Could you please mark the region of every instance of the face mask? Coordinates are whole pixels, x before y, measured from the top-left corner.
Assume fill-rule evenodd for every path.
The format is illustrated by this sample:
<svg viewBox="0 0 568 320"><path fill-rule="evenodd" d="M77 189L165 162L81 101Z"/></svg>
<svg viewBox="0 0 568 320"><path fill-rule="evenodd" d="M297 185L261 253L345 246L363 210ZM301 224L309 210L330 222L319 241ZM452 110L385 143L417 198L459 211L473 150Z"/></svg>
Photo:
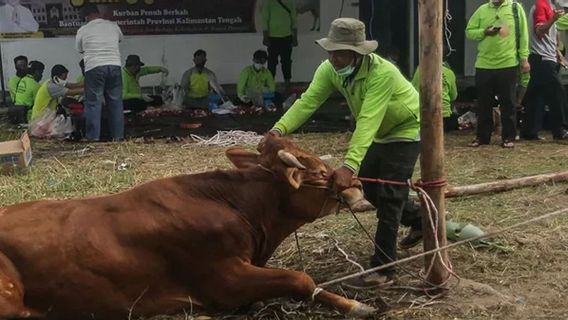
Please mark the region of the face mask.
<svg viewBox="0 0 568 320"><path fill-rule="evenodd" d="M67 81L59 78L60 77L54 77L53 80L54 83L61 86L65 86L67 83Z"/></svg>
<svg viewBox="0 0 568 320"><path fill-rule="evenodd" d="M255 69L256 70L260 70L264 68L264 64L254 63L253 66Z"/></svg>
<svg viewBox="0 0 568 320"><path fill-rule="evenodd" d="M350 65L347 66L341 69L334 71L341 77L348 77L354 72L355 68L354 66Z"/></svg>

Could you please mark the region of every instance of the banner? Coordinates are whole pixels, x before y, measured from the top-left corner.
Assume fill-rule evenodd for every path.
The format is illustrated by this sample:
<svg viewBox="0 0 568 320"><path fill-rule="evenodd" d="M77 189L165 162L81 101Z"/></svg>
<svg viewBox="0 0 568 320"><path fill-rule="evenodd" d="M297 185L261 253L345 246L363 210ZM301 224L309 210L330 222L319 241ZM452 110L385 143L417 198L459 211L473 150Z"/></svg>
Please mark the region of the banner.
<svg viewBox="0 0 568 320"><path fill-rule="evenodd" d="M87 2L97 3L103 18L117 22L125 35L193 34L198 33L243 33L256 32L255 18L256 0L77 0L0 0L0 38L8 39L13 38L33 38L74 36L78 28L84 23L80 13L80 8Z"/></svg>

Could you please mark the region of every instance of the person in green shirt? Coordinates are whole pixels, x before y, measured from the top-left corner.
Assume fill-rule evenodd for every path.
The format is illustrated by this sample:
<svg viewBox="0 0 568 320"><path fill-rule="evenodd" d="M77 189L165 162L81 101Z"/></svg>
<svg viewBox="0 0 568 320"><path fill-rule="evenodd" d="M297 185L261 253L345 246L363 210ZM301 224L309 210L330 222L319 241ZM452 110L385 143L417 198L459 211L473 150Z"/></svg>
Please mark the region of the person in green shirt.
<svg viewBox="0 0 568 320"><path fill-rule="evenodd" d="M444 121L444 131L447 132L459 129L458 128L458 115L452 111L452 103L456 100L458 93L455 73L453 71L447 62L444 62L442 66L442 82L443 86L442 97L442 103L443 105L442 114ZM412 79L412 83L416 90L419 90L420 84L420 66L418 66ZM444 57L448 57L449 52L445 46L444 51Z"/></svg>
<svg viewBox="0 0 568 320"><path fill-rule="evenodd" d="M9 79L8 85L10 97L13 103L15 100L15 96L18 84L21 79L27 74L28 68L28 58L25 56L19 56L14 59L14 63L16 71L16 75L10 78Z"/></svg>
<svg viewBox="0 0 568 320"><path fill-rule="evenodd" d="M478 41L478 53L475 65L476 71L476 85L478 93L478 121L476 138L469 146L474 147L489 144L494 125L493 120L493 98L497 95L500 103L502 130L502 148L513 148L516 135L516 87L519 77L519 71L525 73L530 72L530 66L528 61L529 51L529 38L526 15L522 6L518 3L511 0L490 0L489 2L480 6L473 14L469 20L466 29L466 35L468 39Z"/></svg>
<svg viewBox="0 0 568 320"><path fill-rule="evenodd" d="M161 96L152 96L142 93L139 81L141 77L148 75L160 73L167 75L169 72L165 67L155 66L145 66L138 55L129 55L126 60L124 68L122 70L123 94L123 104L125 110L130 110L136 113L144 110L149 106L161 106L163 103Z"/></svg>
<svg viewBox="0 0 568 320"><path fill-rule="evenodd" d="M14 104L16 108L24 109L25 107L26 113L26 122L31 118L31 113L35 98L40 87L39 81L41 81L45 67L44 64L38 61L31 61L29 65L28 74L19 81L15 95L15 99Z"/></svg>
<svg viewBox="0 0 568 320"><path fill-rule="evenodd" d="M25 123L26 121L27 108L23 106L15 106L15 100L16 96L17 88L22 78L24 78L28 73L28 61L27 57L23 56L19 56L14 59L14 62L16 71L16 75L10 78L9 77L8 85L9 93L11 100L11 104L8 109L7 115L10 123L15 124Z"/></svg>
<svg viewBox="0 0 568 320"><path fill-rule="evenodd" d="M225 96L225 92L218 82L215 73L209 69L205 67L207 60L207 55L205 51L199 48L194 54L193 60L195 65L183 74L181 82L181 88L184 99L183 105L190 108L207 108L210 100L220 100L221 97ZM210 95L212 90L216 95Z"/></svg>
<svg viewBox="0 0 568 320"><path fill-rule="evenodd" d="M291 58L293 47L298 46L297 27L297 14L295 0L265 0L262 7L263 44L267 47L268 53L268 68L275 79L279 56L280 57L281 67L286 87L289 88L292 76L291 71L292 62Z"/></svg>
<svg viewBox="0 0 568 320"><path fill-rule="evenodd" d="M245 104L252 104L256 106L264 106L265 100L271 102L275 92L275 84L274 79L270 71L265 67L267 60L267 51L259 50L253 54L253 64L246 67L241 71L237 87L238 98Z"/></svg>
<svg viewBox="0 0 568 320"><path fill-rule="evenodd" d="M357 172L360 177L405 181L412 177L416 161L420 151L420 114L418 93L412 85L392 63L374 53L378 45L376 41L365 41L365 24L357 19L341 18L332 22L328 37L317 41L318 45L328 52L329 58L318 67L307 90L272 128L268 133L278 136L289 134L296 131L336 90L345 97L348 106L356 121L356 128L352 135L342 166L330 176L333 192L337 193L351 186L354 176ZM363 182L363 186L366 197L377 209L378 225L375 240L379 247L371 258L371 266L375 267L396 260L396 246L398 229L402 219L418 233L421 229L419 210L405 211L409 190L406 185L385 185ZM353 287L393 283L395 276L395 269L389 268L378 273L358 278L348 284Z"/></svg>

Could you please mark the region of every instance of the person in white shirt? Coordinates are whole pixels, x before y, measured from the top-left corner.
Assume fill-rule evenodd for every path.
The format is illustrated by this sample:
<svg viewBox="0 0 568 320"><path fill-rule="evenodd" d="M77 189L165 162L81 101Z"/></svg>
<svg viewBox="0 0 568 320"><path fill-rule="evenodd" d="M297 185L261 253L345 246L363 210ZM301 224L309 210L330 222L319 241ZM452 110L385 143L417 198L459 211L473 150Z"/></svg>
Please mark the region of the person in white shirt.
<svg viewBox="0 0 568 320"><path fill-rule="evenodd" d="M123 40L123 35L118 25L114 22L102 19L97 6L93 4L87 4L80 10L88 23L78 30L76 37L76 48L83 56L85 64L85 96L84 101L86 125L86 140L99 142L100 138L103 97L108 115L111 138L116 141L124 139L124 121L122 95L121 59L119 44Z"/></svg>
<svg viewBox="0 0 568 320"><path fill-rule="evenodd" d="M35 19L31 11L20 4L20 0L0 0L0 33L24 33L37 32L39 28L39 24Z"/></svg>

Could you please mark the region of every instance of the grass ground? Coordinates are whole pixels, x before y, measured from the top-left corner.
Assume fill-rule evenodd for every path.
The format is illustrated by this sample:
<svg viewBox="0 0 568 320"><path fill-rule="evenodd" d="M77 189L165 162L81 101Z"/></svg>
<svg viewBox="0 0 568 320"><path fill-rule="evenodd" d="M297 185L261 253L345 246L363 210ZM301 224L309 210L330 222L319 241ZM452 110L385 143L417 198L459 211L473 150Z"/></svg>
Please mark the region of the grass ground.
<svg viewBox="0 0 568 320"><path fill-rule="evenodd" d="M409 289L354 291L335 286L332 290L376 306L380 305L379 296L391 306L384 315L376 315L378 319L568 319L568 306L565 301L568 288L568 216L561 216L503 234L498 240L511 250L481 250L466 246L453 249L449 254L456 272L462 277L489 285L498 292L478 287L451 290L447 299L432 301ZM231 167L223 155L223 148L197 146L188 142L176 143L156 142L152 144L129 142L113 144L70 144L54 142L33 141L34 161L29 174L0 177L0 206L43 198L67 198L118 192L159 177ZM465 146L471 139L470 135L457 134L448 136L446 143L446 162L448 179L452 185L463 185L568 170L568 146L551 141L539 142L519 142L514 150L506 150L494 145L472 150ZM496 230L560 208L568 207L568 183L523 189L490 195L452 199L447 202L448 219L461 222L469 222L488 230ZM372 247L349 214L341 214L324 219L299 230L306 270L318 282L324 282L357 270L338 251L331 240L321 238L322 232L337 240L339 245L355 260L366 266ZM322 306L295 303L288 300L277 300L256 306L242 314L224 315L164 317L170 319L212 318L255 319L342 319L340 315ZM331 154L339 160L344 153L349 138L348 134L309 134L294 136L294 141L317 154ZM270 262L272 266L301 269L293 239L287 239ZM373 213L360 214L363 224L373 231L376 221ZM400 272L400 286L412 286L417 279L405 272ZM418 273L422 260L404 266L412 274ZM416 248L400 254L409 255L417 253L422 249Z"/></svg>

